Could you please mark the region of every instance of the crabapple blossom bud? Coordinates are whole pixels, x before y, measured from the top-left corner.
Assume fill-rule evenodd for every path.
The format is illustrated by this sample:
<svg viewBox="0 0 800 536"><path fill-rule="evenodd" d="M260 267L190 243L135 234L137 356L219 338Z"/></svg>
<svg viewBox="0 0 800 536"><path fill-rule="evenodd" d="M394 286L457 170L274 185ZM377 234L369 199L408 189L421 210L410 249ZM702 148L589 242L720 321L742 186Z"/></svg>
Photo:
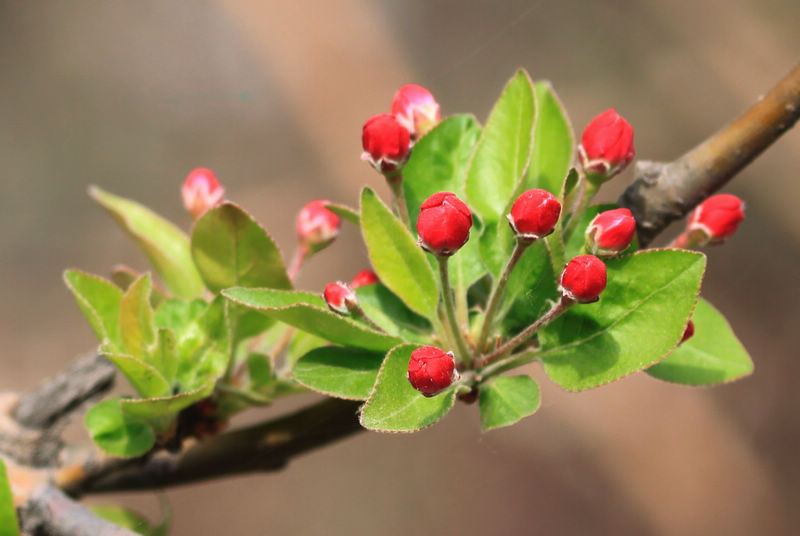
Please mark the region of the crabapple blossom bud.
<svg viewBox="0 0 800 536"><path fill-rule="evenodd" d="M625 208L620 208L602 212L597 215L588 226L585 234L586 238L586 249L596 255L603 256L615 256L626 250L630 245L636 231L636 222L630 210Z"/></svg>
<svg viewBox="0 0 800 536"><path fill-rule="evenodd" d="M689 320L686 327L681 339L678 344L681 344L692 337L695 331L695 327L693 321Z"/></svg>
<svg viewBox="0 0 800 536"><path fill-rule="evenodd" d="M448 192L439 192L429 197L421 206L421 210L417 222L417 229L419 236L418 244L424 249L437 256L450 256L466 243L472 223L472 215L469 208L455 194Z"/></svg>
<svg viewBox="0 0 800 536"><path fill-rule="evenodd" d="M583 255L574 258L567 264L560 277L560 290L563 296L579 303L591 303L598 300L607 283L607 277L606 266L600 259L593 255Z"/></svg>
<svg viewBox="0 0 800 536"><path fill-rule="evenodd" d="M546 190L540 189L533 189L523 192L512 205L511 211L507 218L517 237L533 240L546 236L553 232L561 211L561 205L555 196Z"/></svg>
<svg viewBox="0 0 800 536"><path fill-rule="evenodd" d="M689 218L686 232L689 236L689 241L691 245L719 244L734 233L744 218L744 204L741 199L734 195L728 194L718 194L708 198L693 210Z"/></svg>
<svg viewBox="0 0 800 536"><path fill-rule="evenodd" d="M454 354L432 346L424 346L413 351L409 363L407 377L413 387L427 397L432 397L448 387L460 377L455 367Z"/></svg>
<svg viewBox="0 0 800 536"><path fill-rule="evenodd" d="M373 271L366 269L358 273L352 280L349 286L354 289L364 286L375 284L379 282L377 275Z"/></svg>
<svg viewBox="0 0 800 536"><path fill-rule="evenodd" d="M208 210L216 205L221 201L224 194L224 190L211 170L206 168L198 168L191 171L183 183L182 190L182 194L184 205L187 210L195 220Z"/></svg>
<svg viewBox="0 0 800 536"><path fill-rule="evenodd" d="M332 311L344 314L350 313L358 307L358 302L356 294L350 286L340 281L327 284L324 290L323 295L325 302Z"/></svg>
<svg viewBox="0 0 800 536"><path fill-rule="evenodd" d="M410 147L410 134L407 128L400 124L392 114L378 114L367 120L362 129L362 144L364 151L362 159L370 162L379 172L386 173L395 171L405 163Z"/></svg>
<svg viewBox="0 0 800 536"><path fill-rule="evenodd" d="M421 86L413 84L403 85L395 94L391 106L391 112L400 124L408 130L413 140L420 138L437 124L440 120L440 107L429 90Z"/></svg>
<svg viewBox="0 0 800 536"><path fill-rule="evenodd" d="M580 160L590 180L601 182L611 178L631 162L635 153L633 142L634 131L630 124L613 109L609 109L594 118L588 125L582 135L581 143L578 149Z"/></svg>
<svg viewBox="0 0 800 536"><path fill-rule="evenodd" d="M329 202L325 200L314 200L305 205L297 215L296 228L298 239L302 248L311 253L319 251L331 243L338 235L341 222L339 216L329 210L324 205Z"/></svg>

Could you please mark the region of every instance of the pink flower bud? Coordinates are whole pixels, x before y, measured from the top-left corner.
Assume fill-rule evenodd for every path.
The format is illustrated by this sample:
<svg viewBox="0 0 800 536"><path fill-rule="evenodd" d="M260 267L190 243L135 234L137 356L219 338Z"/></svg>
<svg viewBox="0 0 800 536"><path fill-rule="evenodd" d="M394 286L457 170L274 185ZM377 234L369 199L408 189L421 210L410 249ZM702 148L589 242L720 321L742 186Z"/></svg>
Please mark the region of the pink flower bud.
<svg viewBox="0 0 800 536"><path fill-rule="evenodd" d="M379 280L376 274L372 270L365 269L358 273L352 280L349 286L354 289L365 286L378 283Z"/></svg>
<svg viewBox="0 0 800 536"><path fill-rule="evenodd" d="M601 256L615 256L626 250L632 242L636 228L636 223L631 211L625 208L620 208L602 212L595 217L587 228L586 233L586 248L594 254Z"/></svg>
<svg viewBox="0 0 800 536"><path fill-rule="evenodd" d="M395 94L391 106L391 112L400 124L410 132L411 138L415 140L422 136L435 126L440 120L440 107L429 90L421 86L413 84L403 85Z"/></svg>
<svg viewBox="0 0 800 536"><path fill-rule="evenodd" d="M594 118L584 130L579 148L579 157L585 170L599 180L607 180L619 172L631 162L635 153L633 142L634 131L630 124L613 109L609 109Z"/></svg>
<svg viewBox="0 0 800 536"><path fill-rule="evenodd" d="M514 203L507 218L517 237L534 240L546 236L553 232L561 211L561 205L554 195L544 189L531 189L521 194Z"/></svg>
<svg viewBox="0 0 800 536"><path fill-rule="evenodd" d="M606 265L598 258L592 255L583 255L574 258L568 263L560 277L560 290L566 298L582 303L591 303L598 300L607 283Z"/></svg>
<svg viewBox="0 0 800 536"><path fill-rule="evenodd" d="M734 195L728 194L719 194L710 197L694 209L688 220L687 231L691 238L689 243L696 245L719 244L734 233L744 218L744 204L741 199Z"/></svg>
<svg viewBox="0 0 800 536"><path fill-rule="evenodd" d="M224 190L219 183L215 175L210 169L202 168L198 168L190 172L183 184L182 189L182 194L184 205L188 211L195 220L208 210L216 205L221 201L224 194Z"/></svg>
<svg viewBox="0 0 800 536"><path fill-rule="evenodd" d="M327 284L323 292L323 296L326 303L331 310L343 314L348 314L358 307L358 302L356 294L351 287L340 281Z"/></svg>
<svg viewBox="0 0 800 536"><path fill-rule="evenodd" d="M298 214L296 221L296 228L298 239L302 247L308 252L316 252L330 244L338 235L341 222L339 216L324 207L328 200L314 200L305 205Z"/></svg>
<svg viewBox="0 0 800 536"><path fill-rule="evenodd" d="M447 352L432 346L424 346L413 351L409 362L407 378L413 387L427 397L432 397L448 387L460 377L455 368L454 356L452 352Z"/></svg>
<svg viewBox="0 0 800 536"><path fill-rule="evenodd" d="M398 122L392 114L378 114L369 119L364 125L362 131L362 144L364 151L361 158L370 162L381 173L394 171L403 165L408 155L410 144L410 132Z"/></svg>
<svg viewBox="0 0 800 536"><path fill-rule="evenodd" d="M695 332L695 327L693 321L689 320L686 327L682 337L678 344L681 344L692 337Z"/></svg>
<svg viewBox="0 0 800 536"><path fill-rule="evenodd" d="M425 250L438 256L448 256L453 254L467 242L472 222L472 215L469 208L455 194L448 192L439 192L429 197L421 206L421 210L417 222L417 229L419 236L419 245Z"/></svg>

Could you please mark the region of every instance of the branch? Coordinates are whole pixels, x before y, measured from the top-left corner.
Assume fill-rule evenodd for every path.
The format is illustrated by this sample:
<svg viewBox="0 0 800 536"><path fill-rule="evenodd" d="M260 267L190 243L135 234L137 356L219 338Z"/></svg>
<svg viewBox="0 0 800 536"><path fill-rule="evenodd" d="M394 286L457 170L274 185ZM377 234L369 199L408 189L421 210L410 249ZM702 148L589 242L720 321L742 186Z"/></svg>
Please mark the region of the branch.
<svg viewBox="0 0 800 536"><path fill-rule="evenodd" d="M646 246L673 221L684 216L698 204L720 188L786 131L790 129L800 117L800 65L798 65L761 99L740 117L676 160L670 163L638 162L636 169L637 180L624 191L618 202L622 206L629 208L635 216L640 244Z"/></svg>
<svg viewBox="0 0 800 536"><path fill-rule="evenodd" d="M75 497L88 493L161 488L242 473L258 471L264 472L280 470L293 458L307 451L318 448L363 430L358 422L357 413L360 402L331 399L326 400L292 414L264 423L213 437L197 444L178 454L154 457L142 465L124 467L120 470L110 472L102 466L94 470L107 473L99 479L93 472L86 473L81 479L63 486L66 492Z"/></svg>

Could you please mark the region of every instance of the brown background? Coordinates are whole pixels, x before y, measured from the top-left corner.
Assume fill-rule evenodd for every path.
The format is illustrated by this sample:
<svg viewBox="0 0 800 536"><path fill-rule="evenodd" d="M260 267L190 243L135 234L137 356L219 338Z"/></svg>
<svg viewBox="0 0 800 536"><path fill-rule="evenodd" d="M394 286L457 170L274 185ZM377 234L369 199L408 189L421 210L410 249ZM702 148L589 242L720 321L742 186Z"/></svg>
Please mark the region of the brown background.
<svg viewBox="0 0 800 536"><path fill-rule="evenodd" d="M795 0L643 1L375 1L163 1L0 1L0 342L0 389L26 389L65 366L75 355L93 347L93 338L59 277L65 266L105 273L117 262L144 268L144 260L84 192L90 183L139 200L188 227L179 199L179 183L193 166L214 168L233 200L244 203L290 253L294 212L310 198L325 197L355 205L360 184L383 185L359 158L359 126L369 115L387 110L394 88L411 80L432 88L446 113L471 111L483 119L505 81L519 65L555 84L578 130L598 112L614 106L635 126L638 155L652 160L673 158L740 112L797 62L799 5ZM728 246L711 250L704 295L724 310L757 363L755 376L716 389L692 389L660 383L642 375L582 394L565 394L544 380L541 412L511 429L480 435L475 408L459 407L434 429L410 436L364 434L298 460L281 474L248 476L168 491L175 517L173 534L605 534L787 534L800 520L794 508L800 500L800 396L797 389L800 282L799 133L791 131L729 187L748 201L748 219ZM357 234L350 228L302 274L300 286L318 290L327 280L348 279L367 262ZM157 502L148 494L114 497L147 512L157 514ZM627 173L602 195L611 200L630 177ZM287 409L284 403L251 419Z"/></svg>

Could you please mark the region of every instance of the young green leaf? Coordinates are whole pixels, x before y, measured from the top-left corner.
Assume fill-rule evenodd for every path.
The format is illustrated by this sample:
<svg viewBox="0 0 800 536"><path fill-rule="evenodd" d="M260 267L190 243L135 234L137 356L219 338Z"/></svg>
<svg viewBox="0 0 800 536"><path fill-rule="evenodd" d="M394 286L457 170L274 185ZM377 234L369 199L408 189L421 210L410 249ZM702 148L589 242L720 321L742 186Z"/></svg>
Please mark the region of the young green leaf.
<svg viewBox="0 0 800 536"><path fill-rule="evenodd" d="M0 458L0 536L20 536L19 527L14 504L13 496L5 464Z"/></svg>
<svg viewBox="0 0 800 536"><path fill-rule="evenodd" d="M504 325L506 329L518 328L522 329L536 320L548 309L548 301L556 298L556 281L550 261L545 241L538 241L526 249L509 278L503 303L500 310L501 317L505 317Z"/></svg>
<svg viewBox="0 0 800 536"><path fill-rule="evenodd" d="M291 287L279 249L264 229L246 212L240 207L230 202L225 202L205 212L195 224L191 239L191 251L195 264L208 288L214 292L233 286L278 288L287 290Z"/></svg>
<svg viewBox="0 0 800 536"><path fill-rule="evenodd" d="M123 291L127 290L132 283L139 278L142 274L124 265L117 265L112 268L111 281ZM164 302L169 299L164 290L160 289L157 285L153 284L151 291L151 305L155 310Z"/></svg>
<svg viewBox="0 0 800 536"><path fill-rule="evenodd" d="M119 322L119 328L125 351L129 354L139 359L146 360L149 354L149 349L155 340L155 333L153 323L153 313L150 303L151 282L148 272L136 280L123 295L120 303Z"/></svg>
<svg viewBox="0 0 800 536"><path fill-rule="evenodd" d="M710 385L732 381L752 373L753 364L746 350L737 338L723 315L704 299L700 299L694 312L693 319L695 326L695 334L684 342L662 361L645 370L651 376L665 381L689 385Z"/></svg>
<svg viewBox="0 0 800 536"><path fill-rule="evenodd" d="M565 110L549 81L540 81L535 84L536 112L533 151L524 189L539 188L547 190L557 196L561 193L562 185L572 163L575 149L575 141L573 131Z"/></svg>
<svg viewBox="0 0 800 536"><path fill-rule="evenodd" d="M177 344L176 337L173 331L166 328L161 328L157 330L156 344L150 357L149 361L156 370L158 370L169 385L175 379L180 360Z"/></svg>
<svg viewBox="0 0 800 536"><path fill-rule="evenodd" d="M434 273L424 253L406 227L396 218L371 189L363 188L361 199L361 220L362 232L372 265L381 281L406 303L410 309L426 317L432 317L435 313L438 302L438 290Z"/></svg>
<svg viewBox="0 0 800 536"><path fill-rule="evenodd" d="M371 430L389 432L413 432L432 425L439 420L453 407L456 392L452 389L428 399L411 386L407 378L408 365L412 351L419 346L405 344L393 348L387 355L380 369L374 388L361 412L360 421L363 427Z"/></svg>
<svg viewBox="0 0 800 536"><path fill-rule="evenodd" d="M471 209L477 213L485 224L495 223L505 217L505 211L519 187L526 169L530 161L533 144L533 132L535 112L534 90L528 73L521 69L509 81L495 105L486 124L476 147L467 173L466 184L466 196Z"/></svg>
<svg viewBox="0 0 800 536"><path fill-rule="evenodd" d="M337 344L377 351L385 351L399 343L400 339L378 332L350 319L329 311L321 297L315 294L267 289L232 288L224 290L222 294L238 304L260 311L266 315Z"/></svg>
<svg viewBox="0 0 800 536"><path fill-rule="evenodd" d="M301 384L311 389L333 397L355 400L365 400L369 397L383 359L383 354L351 348L332 346L327 346L312 350L300 358L295 365L293 370L294 378Z"/></svg>
<svg viewBox="0 0 800 536"><path fill-rule="evenodd" d="M272 365L268 355L256 352L252 352L247 355L246 361L248 370L249 386L250 390L257 390L269 384L274 380L272 372Z"/></svg>
<svg viewBox="0 0 800 536"><path fill-rule="evenodd" d="M493 429L512 425L523 418L531 415L539 409L540 403L540 396L539 387L533 379L526 375L497 377L480 387L479 404L482 429L485 432Z"/></svg>
<svg viewBox="0 0 800 536"><path fill-rule="evenodd" d="M141 396L148 398L162 396L168 394L171 390L170 385L161 373L148 363L129 355L104 352L103 355L113 363L124 375Z"/></svg>
<svg viewBox="0 0 800 536"><path fill-rule="evenodd" d="M101 277L75 270L66 270L63 275L65 283L73 295L78 305L101 344L110 344L114 350L122 348L122 341L119 330L119 318L120 304L123 293L118 287Z"/></svg>
<svg viewBox="0 0 800 536"><path fill-rule="evenodd" d="M423 337L422 333L429 333L431 329L430 323L424 318L411 311L400 299L381 283L376 283L357 288L356 292L360 306L368 317L390 335L396 335L408 340Z"/></svg>
<svg viewBox="0 0 800 536"><path fill-rule="evenodd" d="M701 253L678 250L647 250L635 254L607 260L608 284L598 303L574 306L539 333L542 349L538 355L543 360L548 377L567 390L576 391L603 385L643 369L657 362L674 349L681 337L696 302L705 267L705 256Z"/></svg>
<svg viewBox="0 0 800 536"><path fill-rule="evenodd" d="M88 192L92 198L105 208L141 248L170 291L181 297L188 298L200 297L203 290L203 282L193 263L189 248L189 241L187 236L170 222L164 219L142 205L127 199L113 195L96 187L91 187Z"/></svg>
<svg viewBox="0 0 800 536"><path fill-rule="evenodd" d="M120 406L123 414L130 417L146 420L153 420L174 415L192 404L209 396L214 391L215 381L209 381L196 389L171 396L142 399L121 399Z"/></svg>
<svg viewBox="0 0 800 536"><path fill-rule="evenodd" d="M330 202L325 202L323 206L343 219L353 224L358 225L360 224L360 215L358 211L352 208L342 204Z"/></svg>
<svg viewBox="0 0 800 536"><path fill-rule="evenodd" d="M286 365L291 370L296 362L304 355L313 350L330 344L328 341L320 337L304 331L296 330L291 339L286 354Z"/></svg>
<svg viewBox="0 0 800 536"><path fill-rule="evenodd" d="M152 428L143 420L125 415L122 411L119 398L113 398L97 404L88 411L85 417L85 424L93 441L104 451L110 455L122 457L132 457L139 456L149 451L155 443L155 437Z"/></svg>

